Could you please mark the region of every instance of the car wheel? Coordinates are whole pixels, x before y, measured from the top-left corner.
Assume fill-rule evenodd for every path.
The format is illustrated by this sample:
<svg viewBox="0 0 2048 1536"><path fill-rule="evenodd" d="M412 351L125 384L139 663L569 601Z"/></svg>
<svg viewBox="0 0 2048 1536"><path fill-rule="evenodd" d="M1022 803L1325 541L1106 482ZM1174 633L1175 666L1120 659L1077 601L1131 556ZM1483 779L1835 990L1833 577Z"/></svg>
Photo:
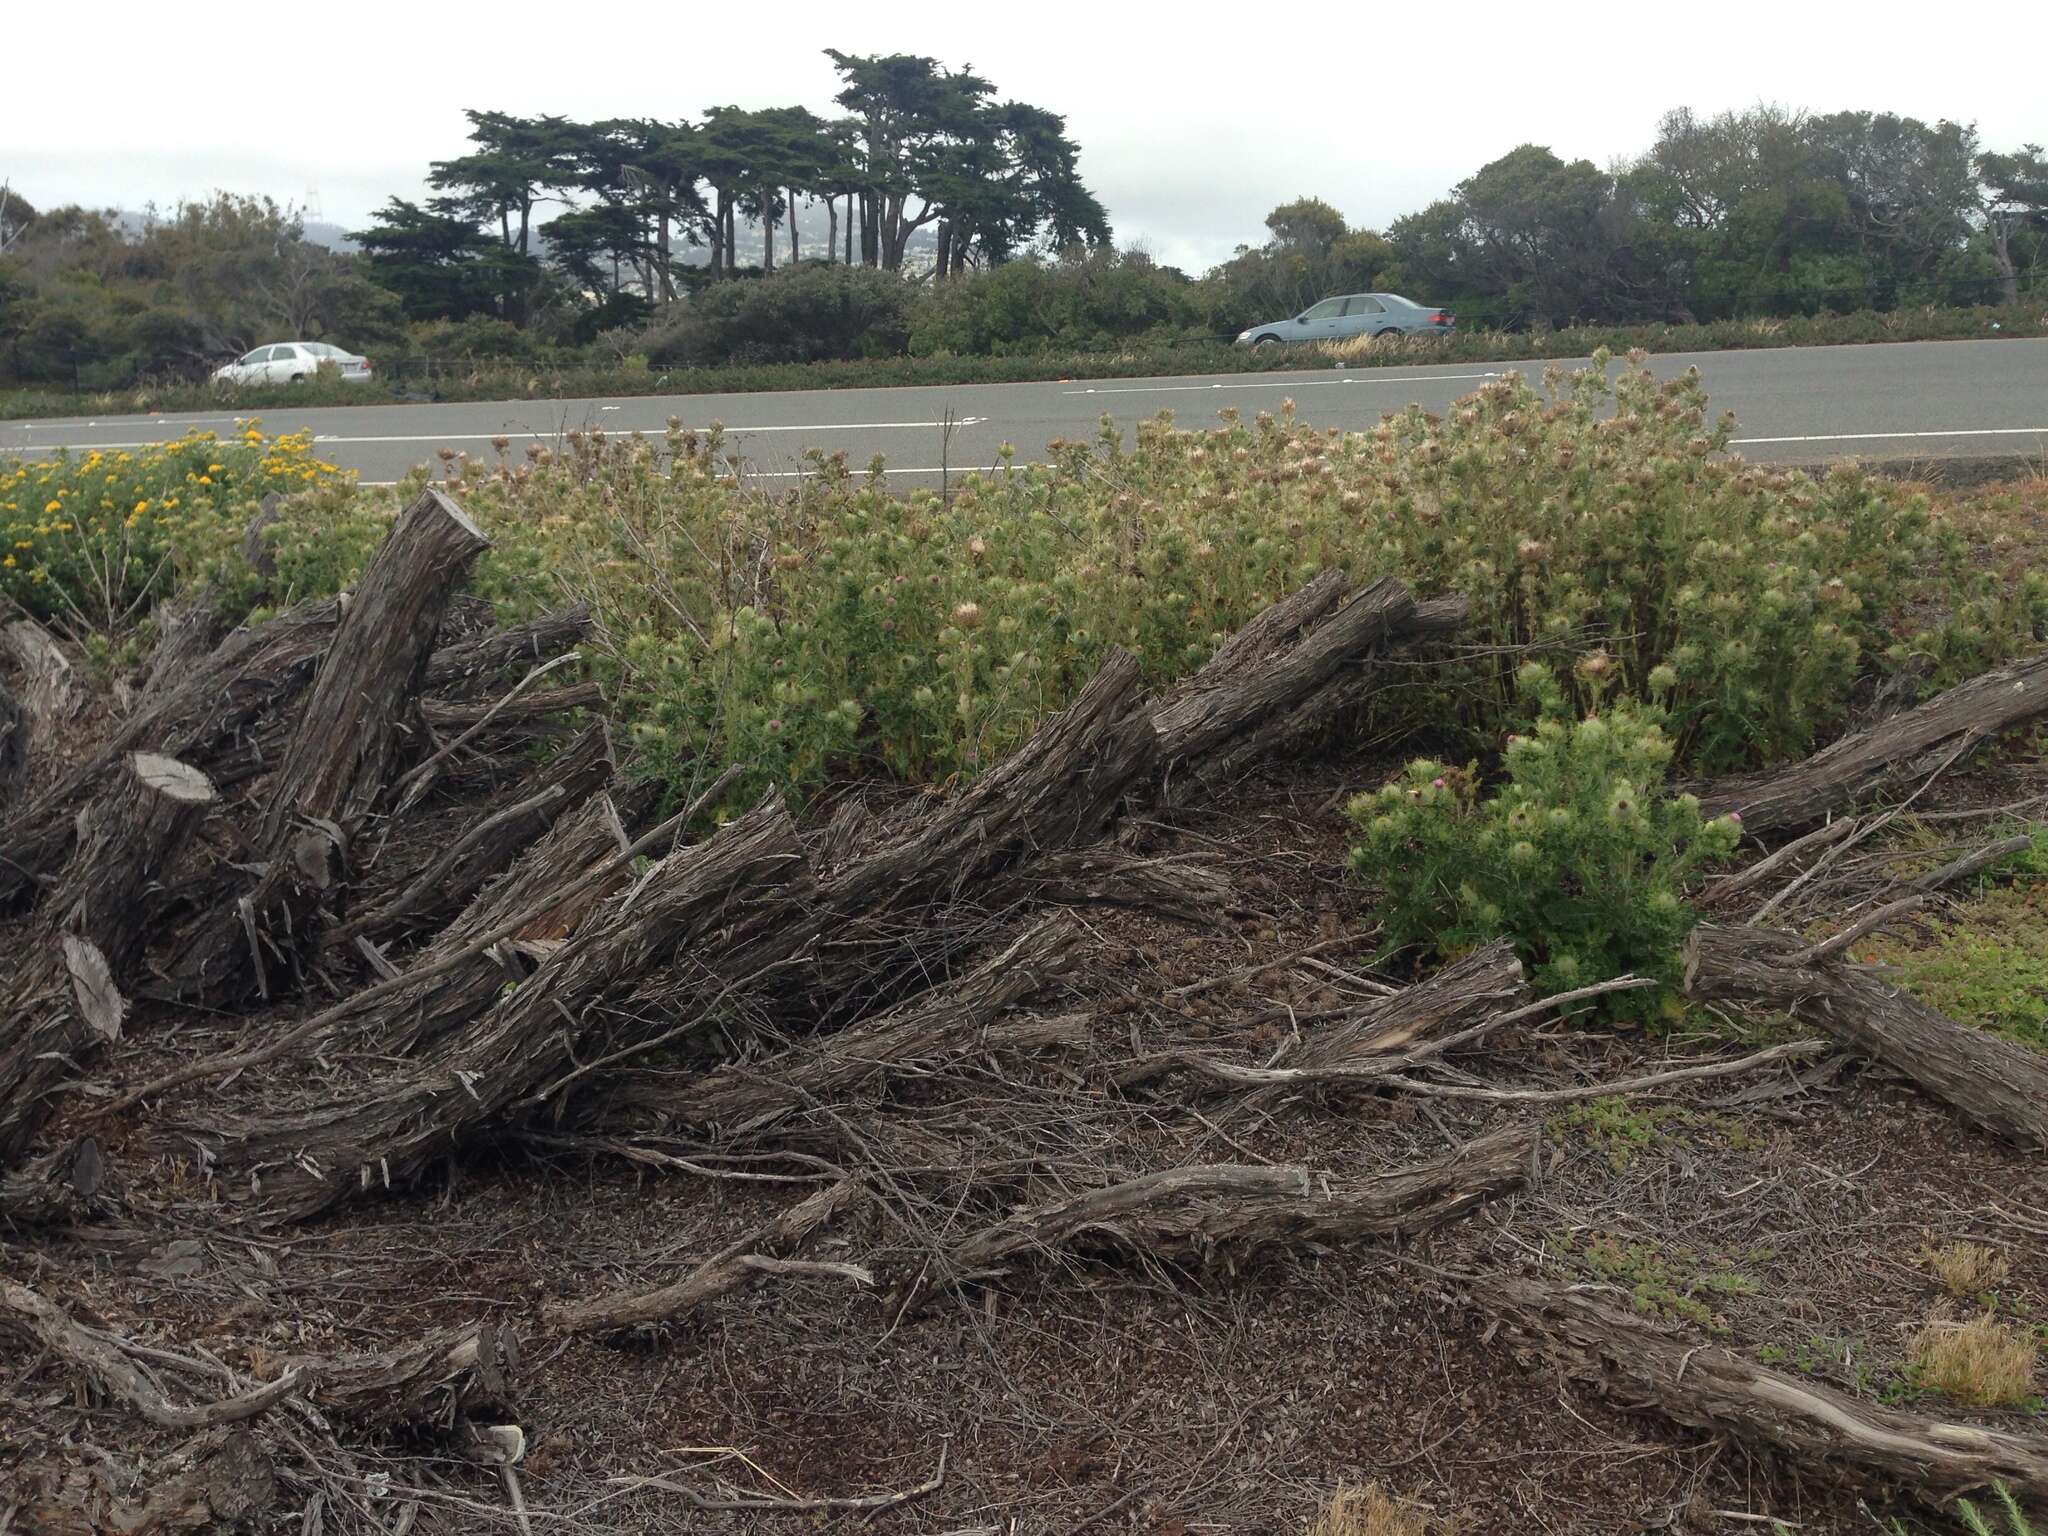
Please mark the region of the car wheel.
<svg viewBox="0 0 2048 1536"><path fill-rule="evenodd" d="M1402 334L1397 328L1388 327L1375 334L1375 341L1383 341L1389 338L1399 339Z"/></svg>
<svg viewBox="0 0 2048 1536"><path fill-rule="evenodd" d="M292 384L299 384L304 382L305 376L301 373L296 373L290 376L289 382Z"/></svg>
<svg viewBox="0 0 2048 1536"><path fill-rule="evenodd" d="M1280 344L1280 338L1267 333L1256 338L1252 344L1256 347L1261 347Z"/></svg>

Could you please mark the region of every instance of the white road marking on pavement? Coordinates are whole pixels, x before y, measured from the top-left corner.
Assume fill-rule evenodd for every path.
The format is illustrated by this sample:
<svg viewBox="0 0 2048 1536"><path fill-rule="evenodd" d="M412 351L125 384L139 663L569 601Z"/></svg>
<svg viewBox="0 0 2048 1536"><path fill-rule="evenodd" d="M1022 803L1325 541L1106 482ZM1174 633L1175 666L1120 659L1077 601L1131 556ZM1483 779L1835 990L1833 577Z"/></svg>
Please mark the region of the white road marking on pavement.
<svg viewBox="0 0 2048 1536"><path fill-rule="evenodd" d="M1795 436L1738 438L1730 440L1732 445L1759 445L1810 442L1885 440L2010 435L2048 435L2048 426L2033 427L1844 433Z"/></svg>
<svg viewBox="0 0 2048 1536"><path fill-rule="evenodd" d="M463 441L489 441L501 435L518 440L563 436L563 432L543 433L533 429L509 429L499 432L405 435L350 436L338 434L316 434L312 440L317 444L457 443ZM936 420L911 422L829 423L800 425L724 426L726 436L800 432L805 433L900 430L943 430L950 424ZM151 439L138 441L37 443L12 446L7 451L38 453L60 449L99 450L155 447L176 439ZM654 434L666 431L665 426L607 430L607 435ZM984 424L991 418L965 415L949 423L955 428ZM233 447L233 438L222 440L225 445Z"/></svg>
<svg viewBox="0 0 2048 1536"><path fill-rule="evenodd" d="M1281 379L1269 381L1168 385L1149 385L1094 387L1064 390L1062 394L1071 396L1082 395L1211 391L1233 389L1286 388L1292 389L1361 383L1385 384L1442 380L1457 381L1500 377L1497 372L1489 372L1443 375L1417 375L1373 376L1370 372L1333 379Z"/></svg>

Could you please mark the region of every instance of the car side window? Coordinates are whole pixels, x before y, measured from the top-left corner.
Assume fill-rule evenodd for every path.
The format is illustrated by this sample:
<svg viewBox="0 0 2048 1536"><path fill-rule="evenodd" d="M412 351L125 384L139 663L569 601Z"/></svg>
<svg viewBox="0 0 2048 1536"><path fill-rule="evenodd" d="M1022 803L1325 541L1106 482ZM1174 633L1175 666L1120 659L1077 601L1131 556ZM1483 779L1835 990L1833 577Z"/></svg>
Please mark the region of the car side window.
<svg viewBox="0 0 2048 1536"><path fill-rule="evenodd" d="M1384 313L1384 306L1375 298L1363 294L1349 298L1347 313L1354 315L1371 315Z"/></svg>
<svg viewBox="0 0 2048 1536"><path fill-rule="evenodd" d="M1343 299L1330 299L1321 302L1307 310L1301 318L1310 321L1334 318L1342 313Z"/></svg>
<svg viewBox="0 0 2048 1536"><path fill-rule="evenodd" d="M264 361L268 357L269 348L256 348L247 353L238 360L238 365L249 365Z"/></svg>
<svg viewBox="0 0 2048 1536"><path fill-rule="evenodd" d="M291 345L280 345L273 347L270 360L274 362L289 362L297 359L297 350Z"/></svg>

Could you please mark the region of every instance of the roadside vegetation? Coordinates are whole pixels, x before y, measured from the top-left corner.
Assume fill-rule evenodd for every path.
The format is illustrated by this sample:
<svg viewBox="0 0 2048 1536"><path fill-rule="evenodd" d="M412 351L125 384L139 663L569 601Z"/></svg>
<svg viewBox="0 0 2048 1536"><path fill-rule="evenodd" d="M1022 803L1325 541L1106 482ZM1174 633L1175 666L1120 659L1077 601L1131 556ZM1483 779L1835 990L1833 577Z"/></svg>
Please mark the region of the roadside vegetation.
<svg viewBox="0 0 2048 1536"><path fill-rule="evenodd" d="M1161 1527L1235 1497L1249 1527L1334 1536L1445 1536L1544 1509L1660 1507L1799 1516L1798 1530L2026 1531L1956 1439L1980 1422L2045 1457L2039 1217L2023 1191L2039 1151L2002 1146L1971 1111L1988 1060L2048 1131L2045 794L2038 726L1942 749L1820 819L1757 829L1725 795L2002 665L2035 665L2048 636L2048 479L1966 491L1743 464L1695 374L1659 381L1643 354L1487 381L1441 415L1411 408L1360 434L1314 429L1293 409L1101 428L931 490L820 452L799 484L748 482L714 423L440 455L395 487L366 487L255 418L146 449L0 461L0 688L0 730L27 723L31 790L0 819L0 997L48 1032L72 1028L38 869L97 822L70 807L76 737L145 727L166 648L204 684L187 736L221 786L190 859L150 888L161 980L201 941L230 958L200 1024L138 987L119 1035L0 1059L28 1082L0 1203L35 1274L0 1298L3 1329L31 1290L93 1308L95 1350L263 1327L214 1354L281 1376L312 1297L349 1355L305 1380L380 1384L474 1366L475 1348L407 1342L479 1295L531 1294L527 1325L554 1339L522 1376L528 1507L589 1510L635 1464L803 1519L810 1488L895 1483L954 1518L1015 1495L983 1468L1036 1467L1063 1529L1140 1487L1193 1487L1225 1466L1244 1491L1134 1497L1133 1522ZM397 528L441 518L432 485L490 538L420 650L394 761L327 928L368 946L302 942L341 1003L314 1005L282 962L237 974L252 919L218 895L320 849L253 816L301 733L261 713L340 647L332 595L373 602ZM1464 609L1455 634L1358 642L1284 751L1210 781L1118 746L1277 603L1338 572L1355 613L1379 590ZM185 1241L248 1187L281 1229L346 1203L382 1205L274 1253L289 1299L221 1279L246 1242L108 1269L43 1211L115 1198ZM1087 1436L909 1482L838 1427L913 1395L918 1426L985 1407L992 1375L1016 1401L1074 1416ZM1863 1011L1698 988L1700 943L1756 939L1809 990L1851 977L1933 1016L1943 1051L1890 1052ZM317 1460L252 1408L249 1431L322 1498L327 1530L385 1530L386 1503L318 1470L360 1442L398 1466L454 1399L325 1424ZM693 1387L690 1445L747 1445L748 1466L659 1462L674 1427L636 1417L699 1304L760 1381ZM1139 1324L1200 1316L1210 1406L1106 1471L1138 1388L1180 1401L1186 1360L1117 1351ZM205 1162L130 1158L115 1197L51 1185L86 1115L122 1117L125 1141L205 1115ZM74 1334L0 1366L0 1428L65 1465ZM922 1035L922 981L873 981L864 956L929 942L955 974L1014 986L947 1044ZM1437 1179L1446 1140L1490 1178L1403 1200L1390 1229L1431 1243L1384 1256L1327 1211L1414 1165ZM1394 1485L1355 1480L1449 1434L1451 1466L1538 1444L1578 1459L1568 1486L1493 1488L1421 1465ZM803 924L821 888L874 859L887 878L843 887L888 908L858 944L816 946ZM1648 1456L1658 1414L1772 1448L1784 1471ZM286 659L219 729L211 665L270 635ZM985 1289L964 1356L913 1303L938 1272ZM1101 802L1132 844L1040 839L1108 773L1132 775ZM866 1221L831 1153L869 1159L920 1222ZM584 605L549 660L529 634L501 672L469 668L503 628ZM1271 1183L1272 1226L1227 1183L1153 1219L1153 1174ZM728 880L698 926L644 940L640 922L692 922L668 881L702 866ZM1090 879L1120 880L1084 924L1014 915ZM537 1184L536 1250L567 1255L539 1282L501 1234ZM631 1349L568 1316L626 1280ZM1627 1419L1587 1401L1559 1416L1559 1375L1613 1384ZM472 1147L504 1145L435 1202L412 1194ZM1001 839L1019 861L930 874L904 848L979 861ZM85 704L55 705L31 663L56 652ZM74 1059L152 1091L68 1093ZM831 1390L832 1422L749 1414ZM379 1312L352 1278L379 1264L405 1294ZM1267 629L1248 676L1309 651ZM1256 1411L1278 1430L1242 1450L1218 1428ZM704 981L734 941L744 1006ZM792 1257L830 1206L833 1260ZM1872 1510L1824 1485L1856 1456ZM1129 1202L1098 1220L1075 1206L1123 1179ZM721 851L779 826L757 863L719 864ZM915 1382L870 1343L902 1329ZM561 848L570 861L534 891L520 873ZM1302 1205L1295 1162L1338 1170ZM712 1258L678 1288L667 1246ZM1119 677L1129 717L1090 717L1100 700ZM924 838L964 803L970 835ZM1885 1448L1917 1434L1908 1484ZM1447 1383L1474 1402L1436 1425ZM817 1184L772 1216L785 1178ZM551 990L595 977L588 1008ZM703 1199L704 1169L745 1174Z"/></svg>

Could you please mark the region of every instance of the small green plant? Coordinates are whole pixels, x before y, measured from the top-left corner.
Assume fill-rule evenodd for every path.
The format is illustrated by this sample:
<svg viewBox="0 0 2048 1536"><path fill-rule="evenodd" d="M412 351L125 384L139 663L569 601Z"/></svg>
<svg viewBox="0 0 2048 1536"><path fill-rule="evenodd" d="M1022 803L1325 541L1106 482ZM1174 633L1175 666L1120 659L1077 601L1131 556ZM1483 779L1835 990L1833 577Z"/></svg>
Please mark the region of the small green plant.
<svg viewBox="0 0 2048 1536"><path fill-rule="evenodd" d="M2003 1515L2003 1522L1996 1525L1970 1501L1961 1499L1956 1500L1956 1515L1966 1536L2039 1536L2037 1529L2029 1520L2009 1488L2000 1483L1994 1487L1993 1494L1997 1511ZM1889 1527L1894 1536L1909 1536L1907 1528L1895 1519ZM1781 1524L1776 1530L1785 1531Z"/></svg>
<svg viewBox="0 0 2048 1536"><path fill-rule="evenodd" d="M1566 1252L1603 1281L1628 1289L1634 1309L1642 1315L1687 1321L1716 1333L1726 1333L1729 1321L1715 1310L1713 1302L1759 1294L1760 1286L1753 1276L1718 1262L1704 1262L1690 1250L1627 1240L1611 1234L1591 1234L1575 1252Z"/></svg>
<svg viewBox="0 0 2048 1536"><path fill-rule="evenodd" d="M1696 798L1666 795L1662 781L1673 751L1658 710L1625 699L1576 721L1567 718L1551 671L1532 661L1522 668L1522 691L1536 700L1542 715L1533 733L1510 736L1504 756L1508 783L1492 794L1481 794L1474 773L1427 761L1412 763L1402 779L1353 802L1349 812L1361 836L1350 857L1354 873L1375 880L1384 892L1380 912L1391 940L1443 955L1504 936L1513 941L1540 992L1553 995L1632 972L1659 980L1656 991L1614 993L1604 1000L1611 1017L1638 1018L1675 1003L1682 941L1695 919L1682 894L1686 880L1701 864L1735 850L1740 819L1703 820ZM1601 657L1579 666L1597 673Z"/></svg>

